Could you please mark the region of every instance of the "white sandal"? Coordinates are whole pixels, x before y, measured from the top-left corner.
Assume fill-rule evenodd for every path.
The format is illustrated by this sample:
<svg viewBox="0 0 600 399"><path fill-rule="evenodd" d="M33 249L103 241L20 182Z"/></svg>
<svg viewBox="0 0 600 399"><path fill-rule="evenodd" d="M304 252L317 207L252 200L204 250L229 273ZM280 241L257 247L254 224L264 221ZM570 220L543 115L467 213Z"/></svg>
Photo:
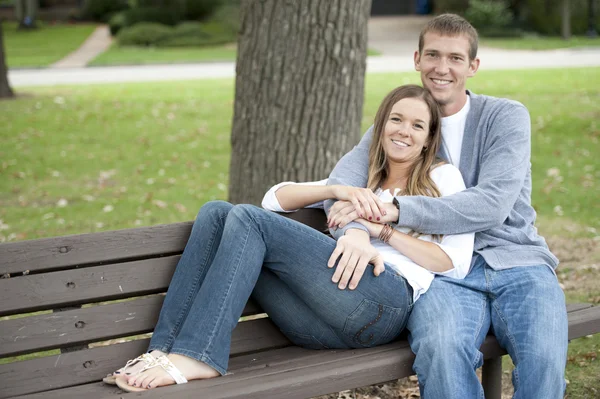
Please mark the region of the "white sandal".
<svg viewBox="0 0 600 399"><path fill-rule="evenodd" d="M136 374L142 373L149 369L156 367L160 367L168 373L174 380L176 384L184 384L188 382L188 381L185 377L175 365L168 359L166 355L164 355L157 358L152 362L150 364L146 364L143 369ZM137 392L146 391L149 389L134 387L128 384L126 379L120 377L116 379L116 385L123 390L127 392Z"/></svg>
<svg viewBox="0 0 600 399"><path fill-rule="evenodd" d="M149 364L153 363L157 359L149 353L145 353L133 359L127 361L126 365L122 368L120 373L118 375L112 374L107 375L102 381L107 384L112 385L116 385L116 380L119 376L123 376L128 368L133 366L139 363L139 362L143 362L145 368Z"/></svg>

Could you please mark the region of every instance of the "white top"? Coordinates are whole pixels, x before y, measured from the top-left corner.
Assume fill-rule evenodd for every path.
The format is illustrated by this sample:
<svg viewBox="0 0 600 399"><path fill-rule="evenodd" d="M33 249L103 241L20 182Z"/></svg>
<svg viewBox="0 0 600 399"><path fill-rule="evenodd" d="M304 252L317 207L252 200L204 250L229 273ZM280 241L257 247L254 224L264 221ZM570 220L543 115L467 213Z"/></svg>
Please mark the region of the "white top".
<svg viewBox="0 0 600 399"><path fill-rule="evenodd" d="M414 294L413 298L414 302L428 289L435 274L442 275L458 279L462 279L469 273L474 243L474 233L468 234L444 235L440 242L435 242L431 235L420 235L418 239L435 243L448 255L452 262L454 268L444 272L432 272L418 265L391 246L382 242L376 238L371 238L371 243L380 253L385 263L406 278L413 289ZM432 170L431 177L440 191L443 197L466 189L461 175L457 168L449 164L445 164ZM282 212L294 212L295 210L283 210L275 194L279 188L290 184L313 185L326 185L327 179L319 181L302 183L282 182L272 187L265 195L262 202L263 208L273 211ZM389 190L383 191L379 190L375 193L385 202L392 203L393 197ZM323 201L307 206L307 208L323 208ZM410 229L402 227L396 227L399 232L408 233Z"/></svg>
<svg viewBox="0 0 600 399"><path fill-rule="evenodd" d="M442 134L443 144L450 158L448 161L459 169L460 165L460 161L462 144L467 116L470 109L470 96L466 96L467 100L464 106L458 113L442 118Z"/></svg>

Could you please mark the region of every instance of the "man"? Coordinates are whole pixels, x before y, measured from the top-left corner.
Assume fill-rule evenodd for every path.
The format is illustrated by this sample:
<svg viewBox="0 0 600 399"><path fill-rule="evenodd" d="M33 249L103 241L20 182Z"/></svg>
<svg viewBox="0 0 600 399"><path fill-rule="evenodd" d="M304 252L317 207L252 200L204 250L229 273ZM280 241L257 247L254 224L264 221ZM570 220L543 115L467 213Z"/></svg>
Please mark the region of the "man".
<svg viewBox="0 0 600 399"><path fill-rule="evenodd" d="M329 216L340 228L332 232L337 236L351 231L354 236L362 226L352 220L359 216L382 222L394 222L423 233L444 234L476 233L474 255L469 274L462 281L443 276L436 277L428 292L415 304L408 323L410 345L416 356L414 365L423 398L483 398L483 390L474 370L484 363L479 349L490 327L517 367L513 371L514 398L562 398L565 390L564 371L566 363L568 325L564 296L554 272L558 262L534 227L535 213L531 205L530 140L530 118L527 109L518 102L475 94L466 90L466 80L476 74L480 62L477 56L478 33L467 21L457 15L445 14L432 19L422 32L414 59L415 67L420 73L423 86L430 90L441 106L443 115L443 146L440 156L460 169L467 187L465 191L443 198L397 196L392 204L377 204L373 199L359 198L351 203L327 201L325 205ZM328 184L341 184L365 187L367 180L368 153L372 133L371 128L356 147L341 160L329 177Z"/></svg>

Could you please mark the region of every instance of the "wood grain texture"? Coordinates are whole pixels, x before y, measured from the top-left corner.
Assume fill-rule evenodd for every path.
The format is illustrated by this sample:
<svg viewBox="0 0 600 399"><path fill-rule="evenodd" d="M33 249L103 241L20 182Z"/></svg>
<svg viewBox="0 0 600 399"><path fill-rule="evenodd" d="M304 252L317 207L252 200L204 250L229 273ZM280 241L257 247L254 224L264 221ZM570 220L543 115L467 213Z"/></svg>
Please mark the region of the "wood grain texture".
<svg viewBox="0 0 600 399"><path fill-rule="evenodd" d="M103 263L108 263L173 254L178 254L183 251L191 230L192 222L170 224L139 228L59 237L0 244L0 275L19 275L24 272L33 273L44 271L50 271Z"/></svg>
<svg viewBox="0 0 600 399"><path fill-rule="evenodd" d="M138 261L48 273L23 276L16 278L0 279L0 316L11 314L29 312L88 303L120 299L165 291L169 284L180 256L149 259Z"/></svg>
<svg viewBox="0 0 600 399"><path fill-rule="evenodd" d="M362 110L367 46L367 26L371 0L288 1L264 0L242 2L240 10L241 27L239 36L234 113L231 138L232 150L230 173L229 196L231 202L259 204L266 190L278 181L310 181L325 178L338 161L359 139Z"/></svg>
<svg viewBox="0 0 600 399"><path fill-rule="evenodd" d="M164 297L162 294L148 297L141 297L125 302L76 309L68 311L12 319L0 321L0 328L2 332L0 339L0 357L14 356L51 349L76 347L83 344L151 332L156 325ZM242 316L259 315L262 311L254 301L250 300L245 306Z"/></svg>
<svg viewBox="0 0 600 399"><path fill-rule="evenodd" d="M231 375L206 381L195 381L188 384L153 390L143 394L127 394L128 398L144 397L149 399L196 398L200 391L204 397L217 398L255 399L305 398L377 383L412 375L412 363L415 358L405 340L369 349L313 351L293 346L234 357L230 363ZM122 394L109 387L98 384L90 384L27 397L33 399L68 399L88 396L102 398L123 398ZM599 330L597 324L589 325L585 331L577 328L591 317L598 320L598 313L590 313L590 309L600 309L587 306L572 305L569 310L569 328L586 335L591 332ZM488 336L481 348L486 360L506 353L498 344L493 336Z"/></svg>
<svg viewBox="0 0 600 399"><path fill-rule="evenodd" d="M98 381L106 375L123 366L127 360L135 357L147 350L149 339L141 340L83 350L54 356L0 365L0 398L22 395L28 395L33 393L85 384ZM231 356L274 348L289 347L290 343L273 324L269 319L261 319L239 323L232 335Z"/></svg>

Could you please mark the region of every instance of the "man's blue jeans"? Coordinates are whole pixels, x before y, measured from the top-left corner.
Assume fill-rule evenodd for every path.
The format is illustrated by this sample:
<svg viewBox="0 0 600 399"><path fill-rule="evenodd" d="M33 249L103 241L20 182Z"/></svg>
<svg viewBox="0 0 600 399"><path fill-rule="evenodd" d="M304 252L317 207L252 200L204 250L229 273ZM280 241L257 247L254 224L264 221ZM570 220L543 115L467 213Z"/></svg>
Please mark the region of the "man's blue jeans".
<svg viewBox="0 0 600 399"><path fill-rule="evenodd" d="M449 399L484 398L483 391L475 372L484 362L479 349L490 327L500 343L508 352L516 367L513 373L514 398L525 399L544 399L563 398L565 387L564 375L568 342L568 325L564 295L553 272L546 265L519 267L498 271L490 268L480 255L474 259L473 268L463 281L444 277L436 277L429 289L415 304L407 326L411 347L416 356L414 368L419 380L421 395L424 399L440 398Z"/></svg>
<svg viewBox="0 0 600 399"><path fill-rule="evenodd" d="M206 363L222 374L226 373L230 349L231 334L254 288L253 296L274 322L293 343L310 348L358 348L375 346L389 342L398 336L405 326L412 306L412 290L405 279L388 268L376 278L369 267L355 290L340 290L331 280L334 270L327 267L327 262L336 245L334 240L305 225L251 205L234 205L216 200L202 206L193 226L191 234L169 287L149 349L184 355Z"/></svg>

